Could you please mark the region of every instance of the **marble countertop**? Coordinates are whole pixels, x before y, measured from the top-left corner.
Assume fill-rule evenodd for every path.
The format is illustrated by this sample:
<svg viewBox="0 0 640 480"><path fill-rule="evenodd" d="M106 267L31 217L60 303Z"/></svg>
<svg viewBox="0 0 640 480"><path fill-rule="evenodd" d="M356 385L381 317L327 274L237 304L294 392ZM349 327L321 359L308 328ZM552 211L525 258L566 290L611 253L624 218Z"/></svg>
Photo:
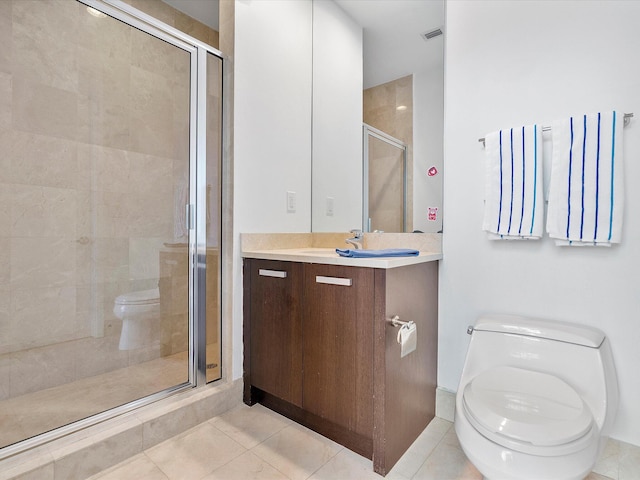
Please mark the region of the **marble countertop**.
<svg viewBox="0 0 640 480"><path fill-rule="evenodd" d="M335 248L326 248L306 247L304 248L270 249L248 249L242 251L242 257L248 258L299 262L363 267L388 269L427 262L436 261L442 259L442 253L427 252L421 251L419 256L362 258L342 257L335 252Z"/></svg>

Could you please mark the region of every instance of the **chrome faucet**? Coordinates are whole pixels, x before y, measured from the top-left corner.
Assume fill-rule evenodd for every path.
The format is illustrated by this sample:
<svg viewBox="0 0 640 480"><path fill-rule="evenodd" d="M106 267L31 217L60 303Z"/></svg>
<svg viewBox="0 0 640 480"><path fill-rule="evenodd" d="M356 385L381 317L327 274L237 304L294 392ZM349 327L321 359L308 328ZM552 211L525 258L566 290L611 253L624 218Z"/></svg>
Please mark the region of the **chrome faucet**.
<svg viewBox="0 0 640 480"><path fill-rule="evenodd" d="M362 249L363 233L360 229L354 229L349 232L354 233L354 237L346 239L345 242L351 245L356 249Z"/></svg>

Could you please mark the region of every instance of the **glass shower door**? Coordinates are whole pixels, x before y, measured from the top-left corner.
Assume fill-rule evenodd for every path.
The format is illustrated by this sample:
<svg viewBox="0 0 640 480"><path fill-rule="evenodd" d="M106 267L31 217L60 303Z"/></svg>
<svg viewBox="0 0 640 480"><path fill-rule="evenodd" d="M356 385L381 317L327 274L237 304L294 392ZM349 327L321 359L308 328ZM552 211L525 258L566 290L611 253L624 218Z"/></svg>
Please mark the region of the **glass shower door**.
<svg viewBox="0 0 640 480"><path fill-rule="evenodd" d="M194 366L191 354L190 302L193 279L189 261L195 244L190 206L198 200L193 190L195 147L194 143L196 48L140 23L134 27L75 0L46 1L6 0L0 1L0 39L4 48L0 58L0 331L0 448L149 396L194 384ZM219 175L213 175L210 215L216 253L219 246ZM214 378L220 377L218 302L214 304L217 357ZM211 148L211 164L219 168L219 142ZM216 273L210 287L218 289L218 258L210 270ZM220 130L220 121L211 127Z"/></svg>
<svg viewBox="0 0 640 480"><path fill-rule="evenodd" d="M364 217L363 226L365 231L406 232L407 199L406 194L407 185L406 176L406 153L407 147L401 141L390 136L365 124L363 128L364 136L364 198L363 207Z"/></svg>

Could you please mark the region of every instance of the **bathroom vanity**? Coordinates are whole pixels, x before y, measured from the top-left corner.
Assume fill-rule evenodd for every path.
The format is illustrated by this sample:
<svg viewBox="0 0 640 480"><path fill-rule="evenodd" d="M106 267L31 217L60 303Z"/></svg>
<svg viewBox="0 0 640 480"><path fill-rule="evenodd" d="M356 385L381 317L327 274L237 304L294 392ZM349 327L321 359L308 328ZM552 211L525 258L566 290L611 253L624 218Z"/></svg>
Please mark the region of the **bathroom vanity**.
<svg viewBox="0 0 640 480"><path fill-rule="evenodd" d="M425 254L415 257L360 259L338 257L334 249L290 249L280 250L244 251L244 402L249 405L258 402L373 460L374 470L384 476L434 417L437 355L437 273L439 254ZM396 338L399 329L389 322L396 314L403 321L414 321L417 326L417 349L402 358Z"/></svg>

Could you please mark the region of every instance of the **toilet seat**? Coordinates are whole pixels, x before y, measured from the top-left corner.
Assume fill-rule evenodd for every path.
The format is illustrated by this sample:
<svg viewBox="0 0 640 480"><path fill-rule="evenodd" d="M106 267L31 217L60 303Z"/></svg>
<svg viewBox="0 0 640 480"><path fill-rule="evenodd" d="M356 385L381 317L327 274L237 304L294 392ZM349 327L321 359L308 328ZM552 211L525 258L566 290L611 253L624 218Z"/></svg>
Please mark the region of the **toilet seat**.
<svg viewBox="0 0 640 480"><path fill-rule="evenodd" d="M592 415L588 407L576 391L561 379L552 375L519 368L502 366L491 369L480 374L467 384L463 393L463 404L465 416L477 431L490 440L514 450L537 455L551 456L568 454L585 448L591 441L596 432Z"/></svg>
<svg viewBox="0 0 640 480"><path fill-rule="evenodd" d="M138 291L125 294L118 296L115 300L115 305L147 305L159 303L160 294L159 293L159 288L154 288L156 289L151 289L142 291Z"/></svg>

